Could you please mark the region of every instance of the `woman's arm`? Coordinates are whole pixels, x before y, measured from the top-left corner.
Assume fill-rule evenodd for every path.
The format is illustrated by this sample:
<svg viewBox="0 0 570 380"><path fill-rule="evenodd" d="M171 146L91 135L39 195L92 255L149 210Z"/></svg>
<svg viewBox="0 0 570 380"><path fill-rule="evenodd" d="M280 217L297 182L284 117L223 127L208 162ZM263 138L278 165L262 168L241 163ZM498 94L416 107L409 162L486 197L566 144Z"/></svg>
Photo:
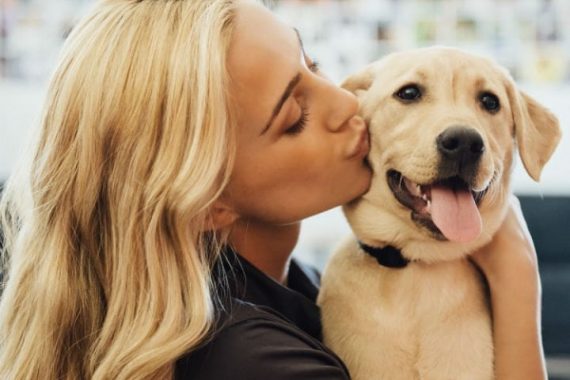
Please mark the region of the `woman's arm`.
<svg viewBox="0 0 570 380"><path fill-rule="evenodd" d="M493 322L495 357L495 370L496 380L521 379L542 380L547 378L544 356L541 339L541 289L536 252L517 198L513 196L506 219L491 242L472 256L473 261L484 272L490 287Z"/></svg>

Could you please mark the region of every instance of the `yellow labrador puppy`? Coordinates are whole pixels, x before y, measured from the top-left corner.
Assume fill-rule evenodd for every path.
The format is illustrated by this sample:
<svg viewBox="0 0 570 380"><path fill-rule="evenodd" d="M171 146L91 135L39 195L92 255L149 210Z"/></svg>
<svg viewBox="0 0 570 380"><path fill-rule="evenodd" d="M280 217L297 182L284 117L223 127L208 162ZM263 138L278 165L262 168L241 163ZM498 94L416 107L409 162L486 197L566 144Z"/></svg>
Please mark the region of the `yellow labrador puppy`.
<svg viewBox="0 0 570 380"><path fill-rule="evenodd" d="M369 192L343 209L354 233L333 256L325 269L318 301L321 307L325 343L343 358L355 380L394 379L473 380L493 378L493 346L490 315L484 282L476 269L467 259L468 254L489 241L505 217L510 191L509 182L516 146L529 176L538 181L543 167L553 153L561 134L557 119L546 109L517 88L505 70L489 60L449 48L438 47L392 54L347 79L343 86L359 97L362 115L370 125L371 149L368 159L375 175Z"/></svg>

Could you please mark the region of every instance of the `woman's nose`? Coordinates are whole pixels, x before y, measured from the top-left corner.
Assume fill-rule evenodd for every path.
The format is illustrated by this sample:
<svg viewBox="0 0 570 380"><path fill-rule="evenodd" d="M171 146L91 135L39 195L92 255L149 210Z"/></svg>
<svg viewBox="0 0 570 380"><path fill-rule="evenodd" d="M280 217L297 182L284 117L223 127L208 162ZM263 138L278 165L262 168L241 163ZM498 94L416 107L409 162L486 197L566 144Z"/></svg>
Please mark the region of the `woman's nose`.
<svg viewBox="0 0 570 380"><path fill-rule="evenodd" d="M350 92L337 86L330 82L330 88L328 88L328 93L323 95L326 100L325 102L328 107L328 112L325 113L326 121L326 125L329 130L333 132L339 132L345 128L349 123L350 119L354 117L357 113L359 108L359 104L356 96Z"/></svg>

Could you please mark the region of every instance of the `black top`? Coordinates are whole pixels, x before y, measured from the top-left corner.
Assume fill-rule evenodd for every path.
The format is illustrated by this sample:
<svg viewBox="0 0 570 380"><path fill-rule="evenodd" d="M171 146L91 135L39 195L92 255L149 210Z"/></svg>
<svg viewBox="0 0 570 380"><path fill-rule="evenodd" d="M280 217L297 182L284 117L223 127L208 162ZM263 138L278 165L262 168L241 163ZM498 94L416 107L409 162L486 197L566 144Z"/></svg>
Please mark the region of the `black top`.
<svg viewBox="0 0 570 380"><path fill-rule="evenodd" d="M346 380L350 378L346 367L338 357L321 343L320 313L316 301L320 279L316 270L301 265L294 258L290 264L286 288L263 273L243 258L229 250L224 255L223 271L226 275L230 296L225 298L219 320L217 331L210 340L197 350L179 359L176 364L175 380L183 380L310 380ZM222 270L214 278L220 282Z"/></svg>

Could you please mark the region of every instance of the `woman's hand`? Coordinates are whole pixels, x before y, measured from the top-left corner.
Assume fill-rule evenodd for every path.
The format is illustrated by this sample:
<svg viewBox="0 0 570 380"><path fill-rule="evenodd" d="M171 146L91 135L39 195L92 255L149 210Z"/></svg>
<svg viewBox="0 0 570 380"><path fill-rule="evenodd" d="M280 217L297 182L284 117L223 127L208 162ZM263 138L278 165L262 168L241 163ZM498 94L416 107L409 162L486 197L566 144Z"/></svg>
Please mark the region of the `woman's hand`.
<svg viewBox="0 0 570 380"><path fill-rule="evenodd" d="M490 243L471 255L472 261L482 270L494 291L511 291L523 288L530 292L529 296L537 296L540 291L540 284L536 251L520 206L519 199L512 195L509 200L510 206L504 221Z"/></svg>
<svg viewBox="0 0 570 380"><path fill-rule="evenodd" d="M490 288L493 322L493 334L495 353L495 370L496 380L515 379L541 380L546 379L546 373L541 339L540 308L541 289L536 252L517 198L512 196L510 200L510 207L503 223L490 243L472 255L471 259L482 271L487 279Z"/></svg>

